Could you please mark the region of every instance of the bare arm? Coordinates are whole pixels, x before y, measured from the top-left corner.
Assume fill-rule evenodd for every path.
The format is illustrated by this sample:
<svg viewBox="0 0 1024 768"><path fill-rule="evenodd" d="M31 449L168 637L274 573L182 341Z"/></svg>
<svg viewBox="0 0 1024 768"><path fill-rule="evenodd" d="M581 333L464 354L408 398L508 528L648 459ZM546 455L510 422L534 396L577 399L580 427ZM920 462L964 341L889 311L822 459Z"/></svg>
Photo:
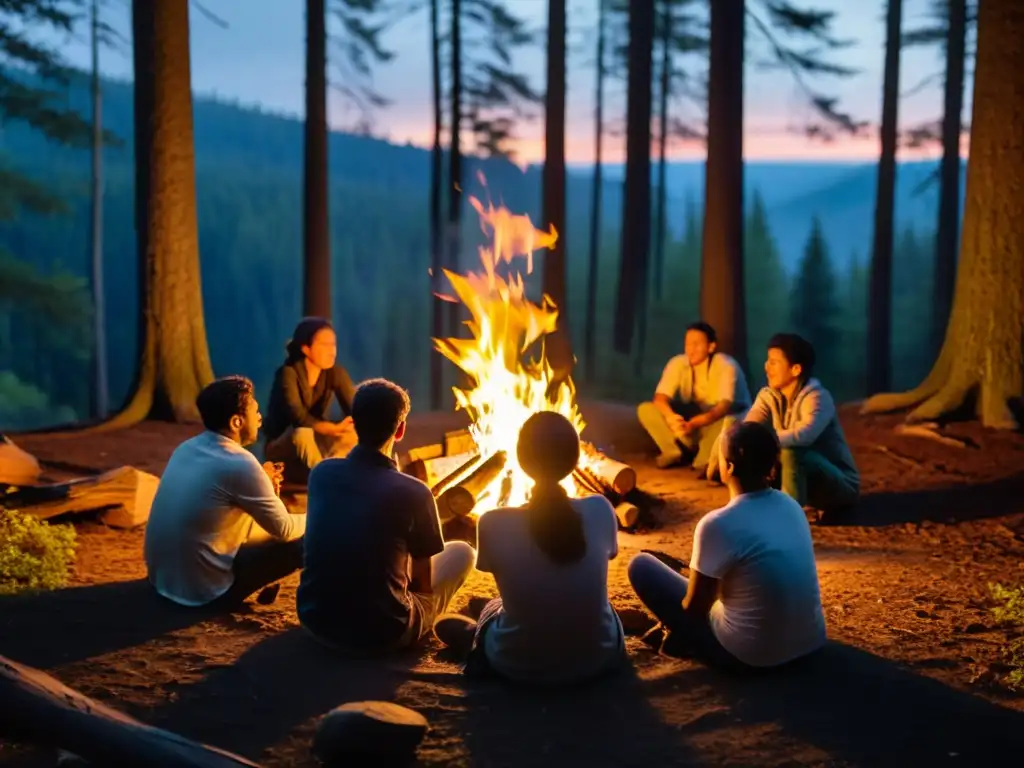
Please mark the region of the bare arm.
<svg viewBox="0 0 1024 768"><path fill-rule="evenodd" d="M432 558L428 557L424 558L415 558L411 560L410 591L424 594L432 594Z"/></svg>
<svg viewBox="0 0 1024 768"><path fill-rule="evenodd" d="M687 593L682 602L683 610L697 616L706 616L710 611L714 603L718 599L720 580L705 575L691 568L691 574L688 584Z"/></svg>
<svg viewBox="0 0 1024 768"><path fill-rule="evenodd" d="M708 411L694 417L687 422L691 428L702 428L712 424L723 418L730 413L733 404L731 400L725 400L717 402L714 407Z"/></svg>

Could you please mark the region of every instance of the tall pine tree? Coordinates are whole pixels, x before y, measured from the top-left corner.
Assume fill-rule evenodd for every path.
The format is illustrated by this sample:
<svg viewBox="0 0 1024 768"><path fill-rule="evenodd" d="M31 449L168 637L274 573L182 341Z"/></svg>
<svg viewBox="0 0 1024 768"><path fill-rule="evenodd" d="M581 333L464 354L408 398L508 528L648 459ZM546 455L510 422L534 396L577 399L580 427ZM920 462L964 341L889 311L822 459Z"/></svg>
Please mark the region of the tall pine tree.
<svg viewBox="0 0 1024 768"><path fill-rule="evenodd" d="M840 322L841 315L834 271L819 220L815 215L812 224L812 228L792 287L790 323L793 329L813 344L817 358L816 371L827 387L833 385L841 374L838 364L837 348L841 337Z"/></svg>
<svg viewBox="0 0 1024 768"><path fill-rule="evenodd" d="M765 353L765 347L771 335L784 329L788 323L789 305L789 281L775 240L770 230L764 203L760 192L754 192L751 210L745 225L744 248L745 267L744 274L749 346L749 370L751 380L763 379L760 363Z"/></svg>

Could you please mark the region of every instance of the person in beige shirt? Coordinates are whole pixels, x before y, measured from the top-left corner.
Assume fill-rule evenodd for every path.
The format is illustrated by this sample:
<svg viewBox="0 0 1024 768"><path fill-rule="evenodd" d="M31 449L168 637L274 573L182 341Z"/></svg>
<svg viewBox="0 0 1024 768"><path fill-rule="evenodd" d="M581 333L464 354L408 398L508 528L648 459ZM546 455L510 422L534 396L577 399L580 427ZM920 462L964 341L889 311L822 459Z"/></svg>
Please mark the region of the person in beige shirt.
<svg viewBox="0 0 1024 768"><path fill-rule="evenodd" d="M280 478L273 465L262 465L244 446L255 442L262 419L250 379L232 375L213 382L195 400L206 431L177 446L162 474L145 532L144 555L150 582L161 596L181 605L195 607L221 603L226 607L239 604L261 589L261 602L271 602L276 595L275 582L302 567L305 515L291 515L278 495Z"/></svg>
<svg viewBox="0 0 1024 768"><path fill-rule="evenodd" d="M717 335L713 327L703 322L695 322L686 329L683 354L671 358L665 367L652 401L643 403L638 408L638 420L660 449L657 466L666 468L683 462L684 458L704 472L712 455L712 449L722 429L751 406L751 398L744 374L736 360L717 350Z"/></svg>

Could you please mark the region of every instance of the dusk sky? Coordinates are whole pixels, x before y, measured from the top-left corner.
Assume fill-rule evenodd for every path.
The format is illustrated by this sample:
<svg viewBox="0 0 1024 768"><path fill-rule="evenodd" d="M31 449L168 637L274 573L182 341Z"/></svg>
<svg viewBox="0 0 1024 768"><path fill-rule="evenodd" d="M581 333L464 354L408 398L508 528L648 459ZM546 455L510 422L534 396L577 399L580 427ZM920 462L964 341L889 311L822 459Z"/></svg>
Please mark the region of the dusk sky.
<svg viewBox="0 0 1024 768"><path fill-rule="evenodd" d="M301 117L303 110L304 56L304 4L303 0L205 0L202 4L229 23L226 30L192 9L192 75L194 91ZM787 72L763 71L751 60L746 81L746 156L751 159L871 159L877 155L877 139L845 139L829 145L810 142L794 131L808 113L804 97ZM375 116L374 133L396 142L429 143L431 129L428 15L421 13L402 20L384 37L385 45L397 54L391 63L377 67L374 80L377 89L394 102ZM820 90L839 96L841 107L861 119L878 122L884 52L883 4L882 0L816 0L815 7L836 9L836 35L858 43L836 54L836 60L861 72L848 80L829 78L814 82ZM568 160L574 163L588 162L593 156L593 31L597 0L570 0L570 44L574 49L569 65ZM928 87L901 100L900 125L909 126L938 117L941 109L941 77ZM907 91L941 68L941 52L936 49L914 49L903 52L901 91ZM517 158L526 163L543 158L542 123L538 120L518 128ZM119 50L102 51L103 73L122 79L131 79L130 47L126 41ZM543 35L538 45L523 51L521 69L542 91L544 68ZM531 26L544 31L546 0L507 0L508 7L528 20ZM129 0L105 0L105 20L130 40ZM353 126L358 115L338 93L330 94L329 120L335 129ZM87 29L83 28L71 41L60 41L66 57L77 66L88 67ZM904 30L926 23L931 0L904 0ZM624 112L624 88L616 83L608 92L610 119L620 119ZM703 156L703 146L680 144L672 149L673 158L695 158ZM605 142L608 161L622 160L624 140L611 137ZM767 50L757 31L748 23L750 59ZM699 114L694 106L681 104L676 113L683 119ZM970 86L968 82L964 121L970 118ZM937 147L924 152L924 156L939 156ZM756 11L759 0L748 0L748 5ZM332 66L330 76L336 80L341 75Z"/></svg>

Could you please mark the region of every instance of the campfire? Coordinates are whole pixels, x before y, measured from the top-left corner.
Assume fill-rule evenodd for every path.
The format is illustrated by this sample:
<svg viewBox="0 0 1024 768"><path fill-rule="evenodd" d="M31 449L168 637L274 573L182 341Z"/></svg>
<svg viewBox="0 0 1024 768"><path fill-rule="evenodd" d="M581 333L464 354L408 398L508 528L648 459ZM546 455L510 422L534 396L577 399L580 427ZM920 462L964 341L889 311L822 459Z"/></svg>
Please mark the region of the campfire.
<svg viewBox="0 0 1024 768"><path fill-rule="evenodd" d="M470 314L468 338L434 339L435 348L465 374L467 385L453 388L457 408L467 411L471 421L465 441L450 440L433 451L421 452L411 471L432 486L442 519L480 515L495 507L523 505L533 483L519 466L516 457L516 443L521 426L533 413L546 410L561 413L582 433L586 425L579 411L571 378L557 383L544 351L544 337L555 330L559 310L546 294L539 305L528 299L520 265L525 264L526 275L532 272L534 251L552 248L559 235L552 226L547 232L535 228L528 215L513 214L507 207L469 197L488 241L478 249L483 270L460 275L444 270L456 296L437 297L464 305ZM623 527L634 525L638 510L623 498L635 488L636 474L631 468L609 458L585 440L578 467L562 484L571 497L599 493L611 498Z"/></svg>

